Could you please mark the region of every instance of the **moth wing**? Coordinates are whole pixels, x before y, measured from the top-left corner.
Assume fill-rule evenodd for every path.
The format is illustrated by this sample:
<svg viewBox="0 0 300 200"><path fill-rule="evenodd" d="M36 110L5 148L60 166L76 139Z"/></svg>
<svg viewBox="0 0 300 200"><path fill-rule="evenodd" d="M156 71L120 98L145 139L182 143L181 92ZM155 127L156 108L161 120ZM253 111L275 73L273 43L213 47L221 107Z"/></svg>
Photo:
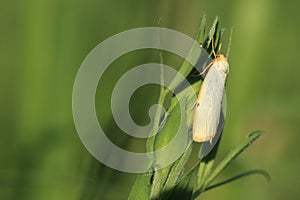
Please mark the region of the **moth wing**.
<svg viewBox="0 0 300 200"><path fill-rule="evenodd" d="M225 76L219 71L217 65L220 63L214 63L211 67L204 80L197 102L196 111L195 110L193 129L193 134L194 138L200 138L204 141L208 141L212 139L216 135L217 127L219 122L219 118L221 111L221 104L223 96L225 81Z"/></svg>
<svg viewBox="0 0 300 200"><path fill-rule="evenodd" d="M212 140L212 143L208 142L206 142L202 143L199 153L199 156L200 160L203 158L212 150L219 140L222 133L224 127L225 119L226 107L225 109L226 104L225 91L224 94L222 102L222 109L220 114L219 121L217 129L216 134Z"/></svg>
<svg viewBox="0 0 300 200"><path fill-rule="evenodd" d="M207 140L208 136L210 123L211 119L211 112L212 104L210 91L208 87L206 79L205 79L202 84L198 100L197 101L193 124L193 137L195 141L200 141Z"/></svg>

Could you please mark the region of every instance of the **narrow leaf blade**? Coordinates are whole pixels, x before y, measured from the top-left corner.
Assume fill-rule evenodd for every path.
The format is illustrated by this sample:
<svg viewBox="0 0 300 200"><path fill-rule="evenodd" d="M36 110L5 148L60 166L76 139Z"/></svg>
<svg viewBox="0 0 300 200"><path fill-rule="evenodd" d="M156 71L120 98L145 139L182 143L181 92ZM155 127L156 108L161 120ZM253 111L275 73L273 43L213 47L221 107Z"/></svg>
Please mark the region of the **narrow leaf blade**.
<svg viewBox="0 0 300 200"><path fill-rule="evenodd" d="M133 186L129 195L128 200L134 200L138 199L143 200L150 200L151 182L151 178L153 174L152 172L149 173L139 174Z"/></svg>
<svg viewBox="0 0 300 200"><path fill-rule="evenodd" d="M218 187L231 182L239 179L242 178L254 175L259 175L263 176L266 180L267 181L269 182L270 180L270 176L268 172L264 170L258 169L256 170L251 170L237 175L221 182L217 183L206 188L205 191Z"/></svg>
<svg viewBox="0 0 300 200"><path fill-rule="evenodd" d="M182 178L174 188L168 195L165 199L172 200L176 199L187 200L191 200L193 197L194 186L197 179L197 171L199 164L198 162L186 175Z"/></svg>
<svg viewBox="0 0 300 200"><path fill-rule="evenodd" d="M241 153L253 142L263 134L263 132L261 131L254 131L248 135L231 151L219 164L215 169L209 176L205 181L204 188L202 189L204 189L209 185L210 185L215 178L219 175L221 171L225 169L231 161L235 158Z"/></svg>

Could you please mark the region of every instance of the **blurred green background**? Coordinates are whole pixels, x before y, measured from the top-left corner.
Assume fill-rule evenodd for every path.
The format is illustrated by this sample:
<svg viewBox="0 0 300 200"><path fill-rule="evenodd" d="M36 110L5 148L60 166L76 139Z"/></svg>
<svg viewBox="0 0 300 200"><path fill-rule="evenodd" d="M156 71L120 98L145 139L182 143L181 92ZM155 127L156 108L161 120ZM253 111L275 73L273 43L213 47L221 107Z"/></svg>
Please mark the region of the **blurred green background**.
<svg viewBox="0 0 300 200"><path fill-rule="evenodd" d="M100 42L113 35L132 28L150 26L157 26L160 17L164 27L171 28L194 37L203 11L207 16L207 30L217 14L220 18L221 26L227 28L224 38L228 38L230 26L235 28L230 58L230 73L227 85L227 119L219 153L220 159L249 132L256 129L262 129L267 133L237 159L225 170L219 180L252 168L263 168L271 174L272 180L269 184L260 177L254 176L234 182L203 194L199 199L298 199L300 195L299 158L300 99L299 82L300 67L296 61L300 30L297 24L300 3L296 1L262 0L245 0L217 1L193 0L183 1L159 0L105 1L32 0L20 1L2 1L0 16L1 26L0 83L1 87L0 112L1 133L0 148L0 199L52 199L126 199L136 175L116 171L101 164L90 155L80 141L74 126L71 107L73 82L79 66L88 53ZM108 135L118 146L134 151L143 151L145 141L131 138L120 131L113 121L109 107L111 93L114 85L120 76L135 65L149 62L160 61L155 50L144 50L125 55L111 65L100 82L96 98L99 121ZM158 87L151 85L139 89L134 96L130 108L133 118L141 125L149 122L147 114L149 108L157 98ZM178 68L182 61L175 56L167 55L166 63Z"/></svg>

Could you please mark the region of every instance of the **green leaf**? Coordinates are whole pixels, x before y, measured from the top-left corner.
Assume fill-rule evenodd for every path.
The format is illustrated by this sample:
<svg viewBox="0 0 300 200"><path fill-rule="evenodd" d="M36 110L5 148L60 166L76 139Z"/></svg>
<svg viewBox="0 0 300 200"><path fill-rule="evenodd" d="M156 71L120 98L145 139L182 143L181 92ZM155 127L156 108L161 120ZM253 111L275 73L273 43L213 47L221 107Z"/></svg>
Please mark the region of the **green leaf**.
<svg viewBox="0 0 300 200"><path fill-rule="evenodd" d="M233 34L233 32L234 30L232 26L231 29L230 34L227 46L226 57L228 58L230 54L232 40Z"/></svg>
<svg viewBox="0 0 300 200"><path fill-rule="evenodd" d="M162 129L157 135L155 139L154 146L154 150L156 151L168 145L174 138L177 134L187 134L188 130L186 126L186 113L181 111L186 109L186 99L182 99L184 108L179 107L182 105L177 104L173 110L168 114L167 121ZM154 178L153 185L151 191L151 198L158 198L171 169L172 164L162 169L158 170L154 173ZM163 165L164 160L172 155L177 150L171 148L166 151L162 152L154 157L153 167L159 166ZM179 130L179 126L181 123L181 129ZM173 145L175 149L178 146ZM181 143L180 145L185 145Z"/></svg>
<svg viewBox="0 0 300 200"><path fill-rule="evenodd" d="M138 176L131 190L128 200L134 200L138 199L143 200L150 200L151 182L151 178L153 175L152 171L148 173L146 173L138 175Z"/></svg>
<svg viewBox="0 0 300 200"><path fill-rule="evenodd" d="M165 178L161 179L161 177L165 177L166 179L165 183L163 187L163 190L168 190L172 188L184 170L184 167L187 161L191 154L192 149L192 145L190 145L185 151L181 157L171 166L161 170L158 170L156 174L155 173L155 178L159 176L159 178L156 183L156 178L154 182L156 186L158 181L161 184L164 179ZM178 98L174 97L172 99L170 107L168 111L168 117L167 119L169 124L170 119L168 118L173 117L174 117L174 113L173 113L176 109L179 110L180 104L177 102L182 100L187 101L186 105L185 113L186 119L184 119L186 122L186 134L188 134L188 130L190 130L192 125L192 120L194 119L190 116L193 116L194 111L191 109L196 99L192 97L190 93L194 91L195 90L199 90L201 83L201 81L200 81L193 84L193 90L190 89L192 88L186 88L178 94ZM163 137L163 131L162 129L162 132L158 134L161 135L156 139L159 140L159 137L162 137L165 139L169 138L167 137ZM169 136L174 137L172 134L166 133ZM170 142L168 141L164 141L163 144ZM166 130L170 130L171 129L166 127L165 131ZM179 115L178 117L178 123L180 122ZM172 128L175 126L171 124ZM167 126L167 124L164 125Z"/></svg>
<svg viewBox="0 0 300 200"><path fill-rule="evenodd" d="M206 40L205 41L206 46L205 47L206 49L210 49L211 47L210 43L211 43L212 38L215 36L218 31L217 32L219 22L218 20L218 16L216 16L214 21L211 27Z"/></svg>
<svg viewBox="0 0 300 200"><path fill-rule="evenodd" d="M204 42L205 32L206 19L206 15L204 13L202 16L198 30L198 32L195 38L195 40L199 42L201 45Z"/></svg>
<svg viewBox="0 0 300 200"><path fill-rule="evenodd" d="M198 186L195 187L200 189L198 190L201 191L204 185L204 182L208 175L209 175L214 164L215 158L217 154L218 148L220 143L221 135L219 140L211 152L205 157L200 161L200 163L198 171L198 182L197 180Z"/></svg>
<svg viewBox="0 0 300 200"><path fill-rule="evenodd" d="M194 67L186 60L184 60L178 72L180 73L174 77L174 79L169 86L169 87L171 91L176 89L180 84L182 81L180 77L180 75L184 77L187 77L193 69ZM194 40L199 44L202 44L204 41L205 24L206 20L206 16L204 14L201 19L200 26L199 24L198 32ZM189 59L197 61L203 52L200 52L196 53L195 50L195 46L192 46L187 57L191 58Z"/></svg>
<svg viewBox="0 0 300 200"><path fill-rule="evenodd" d="M170 200L178 199L183 200L191 200L193 195L194 186L197 179L197 171L199 163L198 163L181 179L171 191L165 191L168 192L166 197L165 195L163 199Z"/></svg>
<svg viewBox="0 0 300 200"><path fill-rule="evenodd" d="M158 105L161 105L161 107L158 107L156 111L155 116L153 127L153 129L150 135L154 135L153 136L148 138L146 146L147 152L153 152L155 137L157 133L159 130L160 124L160 120L163 114L163 105L165 101L165 98L167 94L168 90L167 91L164 87L164 75L163 58L162 51L159 52L160 64L160 93L158 101ZM161 21L158 22L161 23Z"/></svg>
<svg viewBox="0 0 300 200"><path fill-rule="evenodd" d="M169 174L163 189L164 191L168 191L173 187L174 187L178 179L183 172L184 171L184 167L186 163L192 152L192 145L190 145L184 153L180 158L180 159L176 161L174 165L173 165L171 170Z"/></svg>
<svg viewBox="0 0 300 200"><path fill-rule="evenodd" d="M264 133L261 131L254 131L248 135L231 151L218 165L205 181L203 188L205 190L206 187L210 185L215 178L219 175L221 171L225 169L231 161L241 153L254 141Z"/></svg>
<svg viewBox="0 0 300 200"><path fill-rule="evenodd" d="M250 176L255 175L260 175L264 177L269 183L270 179L270 175L264 170L259 169L255 170L251 170L237 175L233 177L223 181L207 187L205 190L206 191L207 191L214 188L218 187L231 182L237 180L241 178Z"/></svg>

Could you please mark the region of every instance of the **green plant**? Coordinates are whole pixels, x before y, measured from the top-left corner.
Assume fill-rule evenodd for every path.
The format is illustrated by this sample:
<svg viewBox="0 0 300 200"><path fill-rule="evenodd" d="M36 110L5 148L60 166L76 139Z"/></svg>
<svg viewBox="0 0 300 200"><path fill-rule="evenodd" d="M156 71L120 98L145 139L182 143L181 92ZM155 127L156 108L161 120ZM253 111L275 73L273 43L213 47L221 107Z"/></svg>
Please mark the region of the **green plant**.
<svg viewBox="0 0 300 200"><path fill-rule="evenodd" d="M193 145L188 146L180 158L170 165L162 169L138 175L129 196L129 200L141 199L139 200L160 199L196 199L201 193L232 181L242 177L254 174L260 174L268 178L268 174L262 170L254 170L246 172L224 181L211 185L216 178L229 164L237 156L248 146L259 137L262 135L262 131L254 131L248 135L219 163L215 167L214 162L216 157L220 139L209 154L197 162L195 166L186 173L184 171L187 162L191 154ZM156 113L155 122L153 132L158 134L148 139L147 144L147 151L153 151L157 150L168 144L173 138L177 128L176 125L181 120L181 114L186 121L186 127L187 135L192 123L193 110L189 109L194 103L187 90L182 90L178 96L185 99L186 113L180 113L180 106L176 97L171 97L171 102L166 115L163 128L160 130L162 114L162 110L158 109ZM206 19L203 15L195 40L203 46L207 52L212 52L213 47L215 51L221 42L224 31L224 29L219 29L219 22L217 17L205 38L205 27ZM179 70L179 73L187 78L193 71L193 67L185 60ZM160 105L164 105L167 98L170 94L170 90L161 86L160 95L158 102ZM177 87L180 83L179 79L175 78L169 87L173 89ZM201 85L200 80L192 84L194 90L198 92ZM229 44L227 48L226 56L229 57L229 52L232 34L230 34ZM158 155L162 158L169 155ZM193 57L193 48L190 53ZM162 62L162 55L160 52L161 62ZM163 82L163 75L160 80ZM212 42L215 45L212 47Z"/></svg>

